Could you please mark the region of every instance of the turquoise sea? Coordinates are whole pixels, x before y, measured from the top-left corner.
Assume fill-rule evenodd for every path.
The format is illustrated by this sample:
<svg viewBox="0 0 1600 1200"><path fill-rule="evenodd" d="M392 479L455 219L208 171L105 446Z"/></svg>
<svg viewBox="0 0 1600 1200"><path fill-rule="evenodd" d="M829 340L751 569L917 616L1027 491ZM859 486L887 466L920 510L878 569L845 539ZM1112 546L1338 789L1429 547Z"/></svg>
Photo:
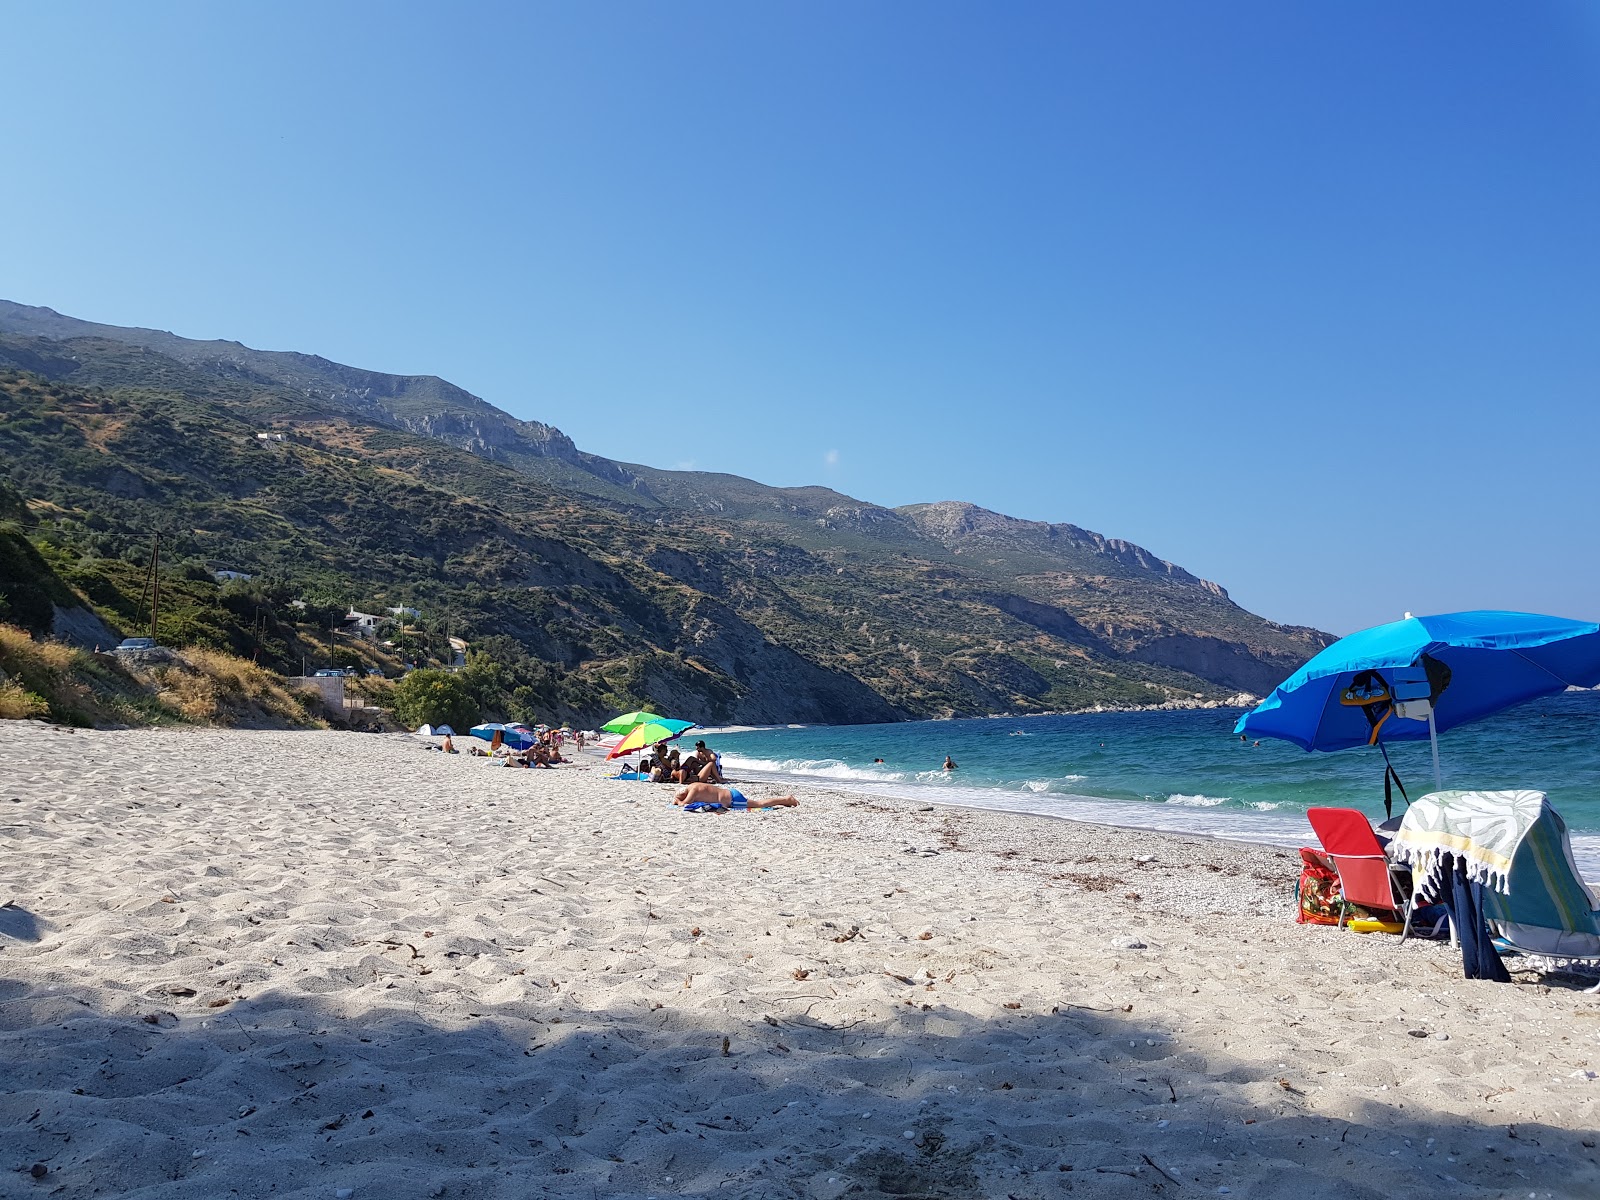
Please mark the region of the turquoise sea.
<svg viewBox="0 0 1600 1200"><path fill-rule="evenodd" d="M1383 819L1382 760L1376 748L1310 754L1284 742L1241 743L1231 731L1240 710L1212 709L920 722L882 725L767 728L707 735L733 778L828 786L866 793L929 798L948 803L1062 816L1113 824L1300 845L1312 837L1303 812L1312 805L1351 805ZM1487 721L1450 731L1439 739L1445 787L1530 788L1544 791L1569 825L1586 876L1600 878L1600 690L1567 693L1520 706ZM1412 797L1435 789L1428 747L1424 741L1396 743L1389 751ZM947 753L959 764L954 772L939 769Z"/></svg>

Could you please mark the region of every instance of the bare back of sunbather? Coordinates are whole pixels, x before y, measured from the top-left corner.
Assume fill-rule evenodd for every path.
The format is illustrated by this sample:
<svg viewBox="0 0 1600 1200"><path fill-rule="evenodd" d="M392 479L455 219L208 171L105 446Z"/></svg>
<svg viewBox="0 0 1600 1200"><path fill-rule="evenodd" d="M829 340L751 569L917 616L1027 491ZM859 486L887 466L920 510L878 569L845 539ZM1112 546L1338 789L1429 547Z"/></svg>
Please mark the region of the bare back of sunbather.
<svg viewBox="0 0 1600 1200"><path fill-rule="evenodd" d="M674 803L679 806L695 803L707 803L726 809L732 809L737 792L729 787L693 781L675 793ZM746 807L751 809L777 807L793 807L798 805L798 801L793 795L764 799L743 797Z"/></svg>

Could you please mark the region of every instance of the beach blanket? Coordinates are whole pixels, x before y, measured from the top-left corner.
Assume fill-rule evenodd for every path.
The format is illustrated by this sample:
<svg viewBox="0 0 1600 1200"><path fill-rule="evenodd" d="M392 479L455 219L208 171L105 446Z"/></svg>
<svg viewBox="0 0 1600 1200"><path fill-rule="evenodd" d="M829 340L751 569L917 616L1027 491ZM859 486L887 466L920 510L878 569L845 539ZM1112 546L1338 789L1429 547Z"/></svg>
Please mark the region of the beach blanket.
<svg viewBox="0 0 1600 1200"><path fill-rule="evenodd" d="M1502 893L1509 893L1512 862L1520 845L1545 809L1545 793L1530 790L1498 791L1441 791L1422 796L1410 805L1387 850L1391 858L1409 864L1421 884L1417 891L1424 897L1437 897L1450 886L1445 856L1459 858L1467 880Z"/></svg>

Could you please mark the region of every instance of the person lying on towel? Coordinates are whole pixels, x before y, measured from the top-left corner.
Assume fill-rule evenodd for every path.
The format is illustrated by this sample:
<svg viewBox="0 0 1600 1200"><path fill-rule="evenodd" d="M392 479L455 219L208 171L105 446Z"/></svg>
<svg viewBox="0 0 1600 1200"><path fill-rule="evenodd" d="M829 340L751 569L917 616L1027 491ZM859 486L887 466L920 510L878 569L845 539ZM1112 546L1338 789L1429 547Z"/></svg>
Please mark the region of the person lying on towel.
<svg viewBox="0 0 1600 1200"><path fill-rule="evenodd" d="M674 804L682 807L689 812L712 812L741 811L753 809L798 806L798 800L792 795L766 799L749 799L736 788L699 782L693 782L682 788L675 795Z"/></svg>

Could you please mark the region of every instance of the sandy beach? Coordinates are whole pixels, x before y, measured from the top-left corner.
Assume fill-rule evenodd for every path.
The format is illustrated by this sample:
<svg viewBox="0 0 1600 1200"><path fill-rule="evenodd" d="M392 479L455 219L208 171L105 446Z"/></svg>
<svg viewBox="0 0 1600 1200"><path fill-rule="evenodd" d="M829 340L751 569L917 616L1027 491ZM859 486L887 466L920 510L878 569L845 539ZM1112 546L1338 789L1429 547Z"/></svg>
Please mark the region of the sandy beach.
<svg viewBox="0 0 1600 1200"><path fill-rule="evenodd" d="M94 733L8 722L0 749L0 938L0 1195L80 1197L723 1197L1372 1196L1592 1197L1599 1194L1600 999L1569 983L1469 984L1449 947L1295 925L1291 909L1298 859L1280 849L809 790L794 811L704 816L674 810L666 788L606 780L599 760L553 771L512 771L429 751L405 735L164 730Z"/></svg>

